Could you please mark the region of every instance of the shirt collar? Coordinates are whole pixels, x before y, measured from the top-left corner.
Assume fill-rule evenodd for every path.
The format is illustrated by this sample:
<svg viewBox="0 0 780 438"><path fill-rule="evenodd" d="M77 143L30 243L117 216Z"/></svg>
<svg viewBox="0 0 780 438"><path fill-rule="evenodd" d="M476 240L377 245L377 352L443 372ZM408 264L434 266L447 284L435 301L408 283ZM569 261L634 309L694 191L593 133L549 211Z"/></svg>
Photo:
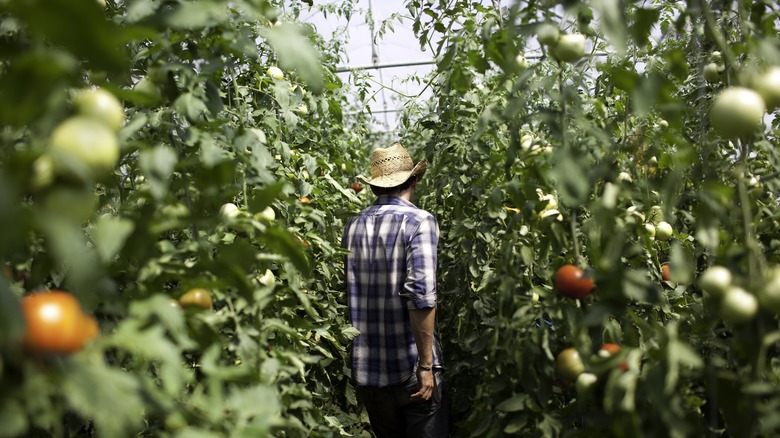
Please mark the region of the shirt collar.
<svg viewBox="0 0 780 438"><path fill-rule="evenodd" d="M412 207L417 208L413 203L398 196L394 195L380 195L375 202L374 205L400 205Z"/></svg>

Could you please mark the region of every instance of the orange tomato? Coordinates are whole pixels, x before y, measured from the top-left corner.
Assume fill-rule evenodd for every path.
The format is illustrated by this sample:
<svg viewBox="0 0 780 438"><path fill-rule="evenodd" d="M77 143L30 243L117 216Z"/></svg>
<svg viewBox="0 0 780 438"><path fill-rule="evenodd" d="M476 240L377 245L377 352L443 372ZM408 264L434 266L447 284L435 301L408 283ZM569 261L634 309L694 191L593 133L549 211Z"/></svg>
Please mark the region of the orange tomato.
<svg viewBox="0 0 780 438"><path fill-rule="evenodd" d="M568 264L559 268L556 272L554 279L554 285L563 296L574 299L580 299L585 297L590 294L594 286L594 281L590 278L585 278L585 272L581 269L573 265Z"/></svg>
<svg viewBox="0 0 780 438"><path fill-rule="evenodd" d="M23 298L21 303L26 325L23 343L24 348L30 351L41 353L70 354L81 350L86 342L97 336L99 330L96 320L91 316L85 315L77 299L67 292L54 290L54 291L34 293Z"/></svg>
<svg viewBox="0 0 780 438"><path fill-rule="evenodd" d="M665 281L670 281L670 268L668 264L665 264L661 266L662 274L662 280Z"/></svg>
<svg viewBox="0 0 780 438"><path fill-rule="evenodd" d="M618 344L610 343L606 343L601 346L599 352L598 351L599 356L607 358L612 356L618 353L622 349ZM619 369L623 371L628 371L628 366L626 362L621 362L618 366Z"/></svg>
<svg viewBox="0 0 780 438"><path fill-rule="evenodd" d="M299 202L303 204L310 204L311 202L309 198L307 197L302 197L298 198Z"/></svg>

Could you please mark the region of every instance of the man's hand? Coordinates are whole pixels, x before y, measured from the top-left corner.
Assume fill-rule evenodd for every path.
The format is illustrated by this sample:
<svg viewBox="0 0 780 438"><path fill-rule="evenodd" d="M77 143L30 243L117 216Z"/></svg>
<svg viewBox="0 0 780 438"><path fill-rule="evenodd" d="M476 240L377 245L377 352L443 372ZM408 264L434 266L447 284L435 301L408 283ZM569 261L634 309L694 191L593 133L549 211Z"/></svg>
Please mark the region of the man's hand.
<svg viewBox="0 0 780 438"><path fill-rule="evenodd" d="M430 399L433 393L435 385L435 380L433 371L429 370L423 370L418 368L416 373L418 385L418 391L410 396L413 401L422 403Z"/></svg>

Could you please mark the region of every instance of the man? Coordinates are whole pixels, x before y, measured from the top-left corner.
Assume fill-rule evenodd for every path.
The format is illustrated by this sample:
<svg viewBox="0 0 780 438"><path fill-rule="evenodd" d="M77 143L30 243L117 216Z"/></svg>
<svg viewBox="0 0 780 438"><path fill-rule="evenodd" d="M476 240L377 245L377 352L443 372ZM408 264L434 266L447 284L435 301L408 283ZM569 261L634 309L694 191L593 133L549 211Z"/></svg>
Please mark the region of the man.
<svg viewBox="0 0 780 438"><path fill-rule="evenodd" d="M345 258L346 281L351 322L360 332L352 344L352 380L368 413L372 428L377 437L443 437L448 435L448 412L442 377L443 361L436 331L436 275L438 227L435 217L411 203L419 179L425 172L428 163L422 161L414 165L411 156L403 146L395 144L390 147L375 149L371 155L371 179L357 178L370 186L377 199L375 203L347 222L341 245L351 252Z"/></svg>

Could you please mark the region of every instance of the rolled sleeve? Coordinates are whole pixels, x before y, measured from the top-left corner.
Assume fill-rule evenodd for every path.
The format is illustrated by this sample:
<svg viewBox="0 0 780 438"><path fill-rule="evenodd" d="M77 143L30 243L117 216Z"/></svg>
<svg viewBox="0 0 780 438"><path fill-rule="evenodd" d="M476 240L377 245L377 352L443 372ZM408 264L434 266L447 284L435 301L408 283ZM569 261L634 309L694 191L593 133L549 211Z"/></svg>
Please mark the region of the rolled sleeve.
<svg viewBox="0 0 780 438"><path fill-rule="evenodd" d="M407 265L407 276L404 285L403 295L406 300L406 307L411 310L436 307L436 282L437 248L439 232L437 222L433 216L429 216L422 220L416 231L412 234L409 244L406 261Z"/></svg>

